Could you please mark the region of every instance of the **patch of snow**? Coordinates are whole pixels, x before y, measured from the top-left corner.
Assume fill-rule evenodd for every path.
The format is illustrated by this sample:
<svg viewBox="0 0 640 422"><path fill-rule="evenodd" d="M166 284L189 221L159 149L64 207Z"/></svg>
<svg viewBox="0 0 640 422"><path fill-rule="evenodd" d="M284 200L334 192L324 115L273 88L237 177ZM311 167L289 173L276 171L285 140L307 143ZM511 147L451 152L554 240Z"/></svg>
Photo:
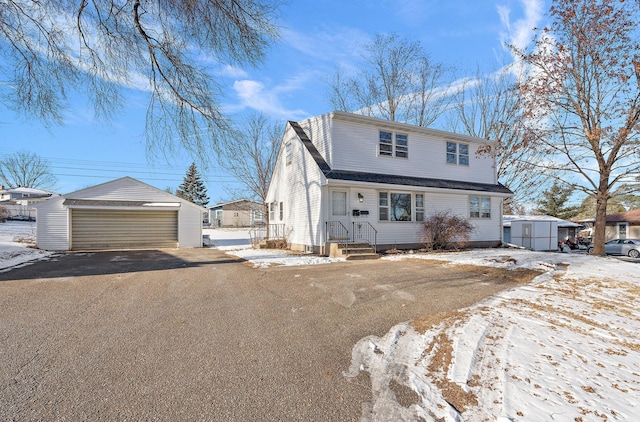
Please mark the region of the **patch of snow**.
<svg viewBox="0 0 640 422"><path fill-rule="evenodd" d="M35 222L25 221L8 221L4 223L0 223L0 272L6 272L13 268L20 266L27 265L37 260L45 259L53 254L50 252L32 248L35 243Z"/></svg>
<svg viewBox="0 0 640 422"><path fill-rule="evenodd" d="M369 336L359 341L353 349L351 366L344 376L351 378L363 370L370 374L373 399L364 408L363 420L443 420L447 421L526 420L632 420L640 411L640 312L640 264L585 255L490 249L455 253L399 255L389 256L384 259L439 259L450 265L465 264L509 268L528 268L546 271L529 283L504 292L458 313L423 333L417 332L410 323L399 324L382 337ZM405 408L398 402L392 388L394 381L410 388L420 396L419 402Z"/></svg>
<svg viewBox="0 0 640 422"><path fill-rule="evenodd" d="M252 263L255 268L267 268L272 265L291 266L316 265L342 261L345 259L340 258L332 258L314 255L300 254L285 250L263 249L252 249L250 233L249 229L243 229L218 228L203 230L203 234L208 235L211 247L221 250L226 251L227 254L239 257Z"/></svg>

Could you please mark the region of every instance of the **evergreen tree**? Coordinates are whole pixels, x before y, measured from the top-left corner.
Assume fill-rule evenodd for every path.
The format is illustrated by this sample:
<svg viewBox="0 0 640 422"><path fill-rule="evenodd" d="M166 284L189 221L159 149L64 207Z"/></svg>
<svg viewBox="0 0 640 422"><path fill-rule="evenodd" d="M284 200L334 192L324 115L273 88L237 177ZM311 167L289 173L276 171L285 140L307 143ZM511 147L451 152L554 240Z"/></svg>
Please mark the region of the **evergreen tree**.
<svg viewBox="0 0 640 422"><path fill-rule="evenodd" d="M207 194L207 190L194 163L192 163L186 174L183 182L176 191L176 196L194 203L203 207L207 205L209 201L209 198Z"/></svg>
<svg viewBox="0 0 640 422"><path fill-rule="evenodd" d="M554 183L548 191L543 192L543 197L537 203L538 207L533 211L537 214L541 214L553 216L565 220L575 217L579 211L578 207L565 205L572 193L572 187L562 187L556 180Z"/></svg>

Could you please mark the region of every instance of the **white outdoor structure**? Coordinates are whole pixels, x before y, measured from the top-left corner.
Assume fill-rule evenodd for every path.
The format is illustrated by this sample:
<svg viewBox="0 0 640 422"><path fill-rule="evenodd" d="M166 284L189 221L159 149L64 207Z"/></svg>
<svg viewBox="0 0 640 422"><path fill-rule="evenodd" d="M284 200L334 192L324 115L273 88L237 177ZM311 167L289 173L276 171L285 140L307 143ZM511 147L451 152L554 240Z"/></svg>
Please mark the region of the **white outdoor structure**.
<svg viewBox="0 0 640 422"><path fill-rule="evenodd" d="M564 241L568 236L574 243L576 232L582 225L563 220L558 218L546 215L504 215L505 242L536 251L553 251L558 250L558 241Z"/></svg>
<svg viewBox="0 0 640 422"><path fill-rule="evenodd" d="M36 227L37 231L37 244L40 249L52 250L139 249L202 247L202 214L206 209L130 177L124 177L119 179L53 198L36 205L37 211Z"/></svg>
<svg viewBox="0 0 640 422"><path fill-rule="evenodd" d="M421 245L421 225L424 219L436 211L447 211L470 219L476 228L471 239L473 246L499 246L502 240L502 201L513 193L498 182L493 158L475 154L484 140L456 134L342 112L335 112L299 122L288 122L267 196L270 224L282 224L291 249L325 254L329 242L349 240L364 240L377 243L381 248L397 247L402 249Z"/></svg>

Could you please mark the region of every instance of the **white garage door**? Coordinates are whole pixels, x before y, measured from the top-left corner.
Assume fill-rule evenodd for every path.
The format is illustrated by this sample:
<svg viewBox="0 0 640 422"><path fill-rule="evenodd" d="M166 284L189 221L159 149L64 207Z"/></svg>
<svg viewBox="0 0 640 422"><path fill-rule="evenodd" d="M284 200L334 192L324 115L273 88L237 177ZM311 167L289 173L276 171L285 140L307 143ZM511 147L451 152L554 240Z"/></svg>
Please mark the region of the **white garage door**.
<svg viewBox="0 0 640 422"><path fill-rule="evenodd" d="M104 249L117 249L176 248L178 243L178 225L177 211L157 210L107 210L73 209L71 215L71 250Z"/></svg>

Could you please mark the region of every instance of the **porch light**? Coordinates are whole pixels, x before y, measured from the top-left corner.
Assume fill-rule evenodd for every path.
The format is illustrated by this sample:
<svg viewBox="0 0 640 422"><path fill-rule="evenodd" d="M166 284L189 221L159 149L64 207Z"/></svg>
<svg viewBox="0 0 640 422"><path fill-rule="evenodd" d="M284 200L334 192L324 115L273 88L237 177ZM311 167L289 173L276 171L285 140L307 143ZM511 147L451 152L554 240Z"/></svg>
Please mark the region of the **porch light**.
<svg viewBox="0 0 640 422"><path fill-rule="evenodd" d="M358 198L358 200L361 204L363 202L364 198L364 196L360 193L357 194Z"/></svg>

